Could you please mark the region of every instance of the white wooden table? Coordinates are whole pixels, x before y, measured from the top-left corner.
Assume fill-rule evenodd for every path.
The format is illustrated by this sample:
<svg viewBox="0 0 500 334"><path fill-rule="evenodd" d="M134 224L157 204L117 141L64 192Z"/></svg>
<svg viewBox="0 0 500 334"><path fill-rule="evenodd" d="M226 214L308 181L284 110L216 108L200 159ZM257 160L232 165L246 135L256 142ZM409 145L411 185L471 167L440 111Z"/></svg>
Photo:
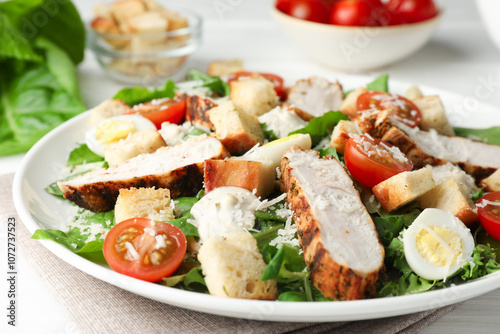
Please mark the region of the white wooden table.
<svg viewBox="0 0 500 334"><path fill-rule="evenodd" d="M376 72L368 73L374 75L387 71L392 79L445 89L462 95L466 99L474 99L500 107L500 51L496 49L486 34L476 10L474 2L470 0L443 0L439 2L443 7L445 14L438 30L429 44L408 59ZM217 1L199 0L184 0L181 5L192 8L205 17L203 46L189 61L187 67L204 70L211 59L241 58L249 69L268 71L289 66L301 66L305 69L318 68L286 39L270 16L269 9L273 0L258 0L218 1L227 4L226 11L217 10ZM18 327L14 329L5 327L5 321L1 321L0 332L5 333L4 328L13 333L77 333L81 330L70 320L66 312L49 292L27 263L20 250L19 264L18 301ZM423 330L422 333L486 333L499 331L500 289L491 293L468 301ZM99 68L93 56L88 52L85 61L79 68L79 79L85 103L90 107L113 95L122 85L108 79ZM0 174L14 172L21 161L22 155L0 159ZM74 0L85 19L90 18L92 5L99 1L93 0ZM5 237L1 233L0 243L5 244ZM478 94L478 89L485 93L485 87L490 94Z"/></svg>

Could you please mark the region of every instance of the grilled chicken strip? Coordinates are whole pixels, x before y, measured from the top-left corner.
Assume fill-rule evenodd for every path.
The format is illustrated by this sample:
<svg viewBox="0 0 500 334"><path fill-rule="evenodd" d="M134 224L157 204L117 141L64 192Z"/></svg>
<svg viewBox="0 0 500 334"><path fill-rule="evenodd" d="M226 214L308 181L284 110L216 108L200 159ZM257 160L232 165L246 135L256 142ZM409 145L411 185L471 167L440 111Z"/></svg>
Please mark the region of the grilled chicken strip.
<svg viewBox="0 0 500 334"><path fill-rule="evenodd" d="M96 212L113 210L120 188L145 187L168 188L172 198L194 195L203 187L204 161L208 159L222 159L231 156L218 139L203 135L194 137L183 143L172 147L163 147L153 153L140 155L124 162L115 167L106 169L102 168L79 176L71 180L57 183L65 198L86 209Z"/></svg>
<svg viewBox="0 0 500 334"><path fill-rule="evenodd" d="M376 281L383 266L385 250L379 240L375 226L349 176L336 159L321 159L316 151L304 151L299 147L293 147L283 155L281 165L281 189L287 192L287 204L294 213L294 220L297 225L298 234L304 253L304 259L310 270L313 284L327 297L338 300L352 300L375 296Z"/></svg>
<svg viewBox="0 0 500 334"><path fill-rule="evenodd" d="M441 135L434 131L423 131L417 128L412 128L400 122L393 120L393 124L397 126L398 129L402 130L403 136L394 131L394 136L388 134L393 133L389 130L382 139L401 148L401 145L405 146L405 150L401 149L414 162L415 168L427 164L435 165L450 162L459 166L478 181L490 175L496 170L500 168L500 146L493 145L461 137ZM414 142L414 146L409 145L408 141ZM393 139L399 136L399 142ZM406 140L402 140L405 136Z"/></svg>
<svg viewBox="0 0 500 334"><path fill-rule="evenodd" d="M344 94L343 93L342 86L337 82L333 83L323 78L317 77L313 77L306 79L300 80L289 90L287 103L302 110L315 117L320 116L329 111L334 110L339 110L342 103Z"/></svg>

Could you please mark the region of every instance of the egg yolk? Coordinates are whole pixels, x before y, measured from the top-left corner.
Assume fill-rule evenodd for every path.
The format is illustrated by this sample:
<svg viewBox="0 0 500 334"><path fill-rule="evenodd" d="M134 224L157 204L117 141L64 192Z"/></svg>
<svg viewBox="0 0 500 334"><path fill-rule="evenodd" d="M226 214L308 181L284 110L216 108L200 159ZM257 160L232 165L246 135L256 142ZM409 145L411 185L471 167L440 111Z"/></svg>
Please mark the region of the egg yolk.
<svg viewBox="0 0 500 334"><path fill-rule="evenodd" d="M446 228L438 226L424 226L416 238L416 246L419 253L427 262L439 267L448 266L454 263L462 252L462 241L458 234Z"/></svg>
<svg viewBox="0 0 500 334"><path fill-rule="evenodd" d="M268 147L283 143L293 139L297 138L302 134L296 134L283 138L272 141L262 146L262 148Z"/></svg>
<svg viewBox="0 0 500 334"><path fill-rule="evenodd" d="M119 141L119 140L127 138L130 133L135 131L136 129L134 122L127 120L113 120L115 121L110 121L103 124L97 128L95 133L96 139L100 144L104 145L108 145Z"/></svg>

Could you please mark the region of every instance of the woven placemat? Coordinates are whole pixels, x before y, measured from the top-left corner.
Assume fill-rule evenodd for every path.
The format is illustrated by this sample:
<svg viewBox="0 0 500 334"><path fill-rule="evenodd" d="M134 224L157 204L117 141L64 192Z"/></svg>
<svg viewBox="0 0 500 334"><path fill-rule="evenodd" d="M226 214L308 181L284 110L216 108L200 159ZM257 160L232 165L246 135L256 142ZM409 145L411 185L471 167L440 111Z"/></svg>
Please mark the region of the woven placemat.
<svg viewBox="0 0 500 334"><path fill-rule="evenodd" d="M198 333L309 333L415 333L453 309L455 305L408 315L373 320L346 322L312 323L275 322L249 320L213 315L181 308L151 300L134 294L97 279L73 267L60 259L45 248L38 241L31 239L31 233L20 223L17 230L19 245L28 261L43 282L67 311L82 333ZM13 204L12 195L12 186L13 174L0 176L0 218L2 230L6 230L7 218L14 216L20 221ZM29 314L23 316L29 319Z"/></svg>

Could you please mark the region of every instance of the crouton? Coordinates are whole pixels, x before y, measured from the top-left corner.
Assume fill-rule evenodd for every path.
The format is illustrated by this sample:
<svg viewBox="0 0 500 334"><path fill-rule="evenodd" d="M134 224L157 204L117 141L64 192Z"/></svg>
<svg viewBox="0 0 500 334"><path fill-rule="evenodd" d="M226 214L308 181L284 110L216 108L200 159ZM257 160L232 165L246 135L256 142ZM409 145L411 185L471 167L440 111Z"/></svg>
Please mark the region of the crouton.
<svg viewBox="0 0 500 334"><path fill-rule="evenodd" d="M177 12L171 10L165 9L160 10L160 12L163 17L168 20L168 31L171 31L186 28L188 27L188 22L186 18ZM182 40L183 39L187 38L187 36L182 36ZM181 38L181 36L180 36L176 38ZM177 37L173 37L174 39Z"/></svg>
<svg viewBox="0 0 500 334"><path fill-rule="evenodd" d="M94 6L92 12L93 10L93 15L96 19L100 17L114 20L111 4L107 3L99 3Z"/></svg>
<svg viewBox="0 0 500 334"><path fill-rule="evenodd" d="M446 115L444 107L439 96L435 95L433 96L425 96L416 98L412 100L419 109L421 111L422 117L419 127L423 130L427 131L431 129L435 129L439 134L450 136L454 136L455 134L453 129L449 123Z"/></svg>
<svg viewBox="0 0 500 334"><path fill-rule="evenodd" d="M271 110L277 105L278 99L277 95L274 89L272 82L260 76L256 76L249 78L243 78L236 80L230 82L230 90L231 88L230 98L237 106L249 114L259 116Z"/></svg>
<svg viewBox="0 0 500 334"><path fill-rule="evenodd" d="M108 118L121 115L130 110L131 108L129 105L118 99L108 99L103 102L94 108L92 109L90 117L90 124L95 125L103 121Z"/></svg>
<svg viewBox="0 0 500 334"><path fill-rule="evenodd" d="M115 206L115 219L117 224L125 220L132 218L147 218L159 221L167 221L175 218L171 205L170 196L170 190L163 188L157 189L153 188L140 188L120 189L118 197Z"/></svg>
<svg viewBox="0 0 500 334"><path fill-rule="evenodd" d="M232 153L242 153L248 150L254 146L263 143L264 137L258 119L255 115L249 114L239 108L231 101L227 101L210 110L210 121L215 125L215 137L220 140L227 149Z"/></svg>
<svg viewBox="0 0 500 334"><path fill-rule="evenodd" d="M435 187L435 183L432 177L432 171L426 167L415 171L403 172L389 178L373 187L372 190L374 194L381 204L384 209L389 212L393 211L417 199L430 190Z"/></svg>
<svg viewBox="0 0 500 334"><path fill-rule="evenodd" d="M368 89L364 87L361 87L348 93L347 95L343 101L340 108L341 111L352 119L357 117L357 108L356 106L358 97L364 93L368 92Z"/></svg>
<svg viewBox="0 0 500 334"><path fill-rule="evenodd" d="M348 140L349 140L351 134L361 134L361 132L355 123L350 121L342 120L335 126L333 131L330 143L330 147L334 147L339 154L344 154L344 150Z"/></svg>
<svg viewBox="0 0 500 334"><path fill-rule="evenodd" d="M151 11L150 12L146 12L136 15L127 18L126 21L131 33L137 33L135 34L146 33L159 33L167 31L169 23L160 13ZM136 50L139 51L145 51L143 50Z"/></svg>
<svg viewBox="0 0 500 334"><path fill-rule="evenodd" d="M413 85L406 90L405 97L410 100L413 100L417 98L423 97L423 94L418 86L414 85Z"/></svg>
<svg viewBox="0 0 500 334"><path fill-rule="evenodd" d="M257 197L265 198L275 190L275 185L276 171L271 161L251 161L231 159L225 160L206 160L204 167L204 177L205 191L209 192L216 188L226 186L233 186L243 188L253 192L254 190Z"/></svg>
<svg viewBox="0 0 500 334"><path fill-rule="evenodd" d="M130 17L146 12L146 8L142 0L121 0L113 2L111 5L113 12L114 17L118 22L120 26L126 26L126 20Z"/></svg>
<svg viewBox="0 0 500 334"><path fill-rule="evenodd" d="M209 65L207 70L207 74L211 76L226 76L233 73L243 71L244 69L242 61L238 59L232 60L224 60L212 61Z"/></svg>
<svg viewBox="0 0 500 334"><path fill-rule="evenodd" d="M435 208L450 212L462 221L465 225L470 226L474 224L478 217L475 211L475 207L465 186L458 183L454 178L449 178L420 197L419 201L422 208Z"/></svg>
<svg viewBox="0 0 500 334"><path fill-rule="evenodd" d="M480 181L480 185L481 187L485 187L484 190L489 192L500 191L500 169L497 169L495 172L488 177L485 178Z"/></svg>
<svg viewBox="0 0 500 334"><path fill-rule="evenodd" d="M104 157L110 166L116 166L123 162L140 154L155 152L159 147L167 146L161 135L155 129L145 129L130 134L127 138L107 146L104 150Z"/></svg>
<svg viewBox="0 0 500 334"><path fill-rule="evenodd" d="M266 264L258 248L255 238L249 232L237 232L228 234L226 237L214 237L210 238L203 243L199 250L198 259L201 263L203 273L205 277L206 284L211 295L222 297L251 299L274 300L277 296L277 285L275 280L270 280L262 281L260 278L266 268Z"/></svg>

